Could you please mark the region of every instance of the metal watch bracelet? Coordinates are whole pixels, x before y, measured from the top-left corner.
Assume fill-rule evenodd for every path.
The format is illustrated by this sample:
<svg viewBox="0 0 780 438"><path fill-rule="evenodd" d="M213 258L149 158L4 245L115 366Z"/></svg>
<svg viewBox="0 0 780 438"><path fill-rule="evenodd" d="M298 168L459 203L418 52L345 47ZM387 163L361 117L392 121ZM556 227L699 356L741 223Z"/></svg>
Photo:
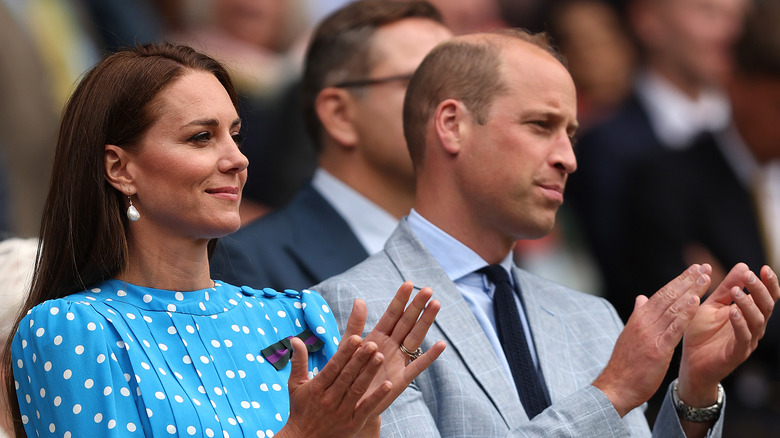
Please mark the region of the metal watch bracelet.
<svg viewBox="0 0 780 438"><path fill-rule="evenodd" d="M724 388L718 383L718 393L716 403L710 406L701 408L693 407L686 404L679 398L678 387L678 381L676 378L672 385L672 398L673 404L680 418L692 422L709 422L717 420L721 412L724 401Z"/></svg>

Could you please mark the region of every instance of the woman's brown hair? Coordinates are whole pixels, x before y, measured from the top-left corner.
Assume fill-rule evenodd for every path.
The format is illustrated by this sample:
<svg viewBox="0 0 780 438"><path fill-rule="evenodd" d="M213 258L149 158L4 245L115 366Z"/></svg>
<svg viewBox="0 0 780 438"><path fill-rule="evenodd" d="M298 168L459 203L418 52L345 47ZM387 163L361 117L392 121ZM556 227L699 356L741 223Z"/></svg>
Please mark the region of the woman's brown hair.
<svg viewBox="0 0 780 438"><path fill-rule="evenodd" d="M237 96L227 71L215 60L186 46L164 43L146 45L120 51L105 58L85 74L66 104L60 123L52 174L40 229L40 241L30 293L22 307L3 351L3 368L7 394L16 436L24 438L11 363L11 343L19 322L31 308L47 300L61 298L116 275L127 261L127 243L128 221L124 214L126 197L105 180L104 153L105 145L112 144L130 150L135 149L143 136L159 116L155 97L179 77L192 70L211 72L222 84L237 108Z"/></svg>

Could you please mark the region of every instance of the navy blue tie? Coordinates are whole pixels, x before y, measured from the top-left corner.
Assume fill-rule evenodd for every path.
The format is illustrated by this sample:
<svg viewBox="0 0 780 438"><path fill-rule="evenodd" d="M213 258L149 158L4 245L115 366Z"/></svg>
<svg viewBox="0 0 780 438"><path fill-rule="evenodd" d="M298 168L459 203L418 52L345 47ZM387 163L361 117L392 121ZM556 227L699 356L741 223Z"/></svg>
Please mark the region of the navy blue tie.
<svg viewBox="0 0 780 438"><path fill-rule="evenodd" d="M546 394L539 373L534 365L520 317L517 304L514 298L514 290L505 269L499 265L491 265L477 271L484 274L495 286L495 292L493 301L495 318L499 339L506 357L523 406L529 418L533 418L549 406Z"/></svg>

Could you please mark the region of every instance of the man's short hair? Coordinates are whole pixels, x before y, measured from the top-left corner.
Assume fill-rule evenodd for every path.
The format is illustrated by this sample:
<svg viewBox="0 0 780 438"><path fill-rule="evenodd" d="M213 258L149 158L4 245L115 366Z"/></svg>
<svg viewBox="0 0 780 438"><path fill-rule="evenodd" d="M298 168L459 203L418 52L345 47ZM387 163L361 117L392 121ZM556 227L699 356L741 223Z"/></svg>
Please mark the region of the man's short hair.
<svg viewBox="0 0 780 438"><path fill-rule="evenodd" d="M302 85L302 95L305 121L307 129L317 149L321 151L323 128L315 110L315 100L322 89L344 81L361 79L368 75L381 58L382 54L372 53L372 38L378 28L409 18L425 18L443 24L442 17L438 10L427 2L419 1L362 0L354 2L338 10L323 20L314 31L306 54Z"/></svg>
<svg viewBox="0 0 780 438"><path fill-rule="evenodd" d="M545 32L533 34L521 29L501 29L486 34L487 38L467 39L458 38L441 43L428 54L416 71L407 89L404 104L403 121L405 138L416 169L422 164L424 155L426 126L439 103L449 98L455 99L463 103L478 124L485 124L492 100L506 90L506 86L500 74L502 41L488 36L497 35L513 38L530 43L543 49L565 65L563 58L553 47Z"/></svg>

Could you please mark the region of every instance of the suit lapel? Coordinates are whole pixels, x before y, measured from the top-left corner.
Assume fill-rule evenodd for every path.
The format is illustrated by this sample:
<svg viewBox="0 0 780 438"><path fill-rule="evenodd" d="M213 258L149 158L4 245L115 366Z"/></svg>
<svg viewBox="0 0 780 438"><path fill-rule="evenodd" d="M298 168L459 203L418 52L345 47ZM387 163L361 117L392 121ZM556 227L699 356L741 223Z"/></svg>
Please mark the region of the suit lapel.
<svg viewBox="0 0 780 438"><path fill-rule="evenodd" d="M457 354L492 402L510 428L528 420L524 410L515 391L506 389L514 387L514 383L510 380L468 305L455 285L447 276L439 264L414 236L405 221L402 221L386 245L385 250L405 281L412 281L417 289L427 286L433 288L433 297L441 302L442 307L434 322L447 339L449 354Z"/></svg>
<svg viewBox="0 0 780 438"><path fill-rule="evenodd" d="M299 260L303 269L309 272L314 279L325 279L345 271L368 257L367 253L345 221L341 217L315 189L310 185L301 190L300 195L289 208L290 220L297 232L294 240L287 246L286 250ZM331 250L338 247L338 251Z"/></svg>

